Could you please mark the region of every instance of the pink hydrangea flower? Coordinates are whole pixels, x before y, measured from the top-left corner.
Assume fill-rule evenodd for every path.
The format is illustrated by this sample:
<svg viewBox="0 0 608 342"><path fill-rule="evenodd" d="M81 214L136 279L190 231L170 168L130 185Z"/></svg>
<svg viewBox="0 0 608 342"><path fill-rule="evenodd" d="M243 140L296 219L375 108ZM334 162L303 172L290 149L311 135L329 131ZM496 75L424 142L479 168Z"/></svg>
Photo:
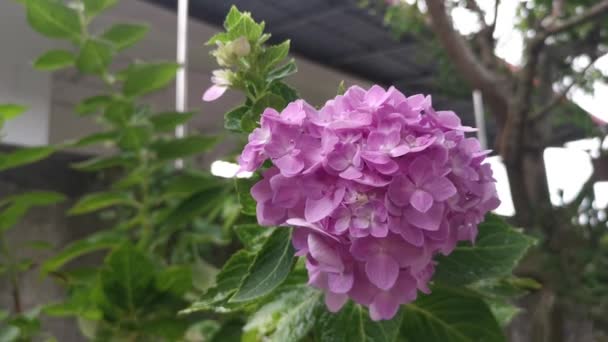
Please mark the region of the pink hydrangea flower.
<svg viewBox="0 0 608 342"><path fill-rule="evenodd" d="M415 95L407 97L392 87L387 90L375 85L369 91L355 86L317 110L302 100L291 103L281 113L269 108L262 114L261 125L249 135L249 141L239 159L242 170L255 171L269 158L274 166L263 172L263 179L250 190L257 203L257 217L259 224L267 226L288 225L294 227L293 244L299 256L305 256L310 285L324 291L326 304L330 311L338 311L349 298L368 307L373 321L393 318L401 305L415 300L418 292L430 293L429 285L435 268L434 255L450 254L460 240L475 240L478 225L488 211L495 209L499 204L490 166L483 163L488 151L481 151L478 140L464 136L475 129L463 126L457 115L450 111L434 111L430 96Z"/></svg>

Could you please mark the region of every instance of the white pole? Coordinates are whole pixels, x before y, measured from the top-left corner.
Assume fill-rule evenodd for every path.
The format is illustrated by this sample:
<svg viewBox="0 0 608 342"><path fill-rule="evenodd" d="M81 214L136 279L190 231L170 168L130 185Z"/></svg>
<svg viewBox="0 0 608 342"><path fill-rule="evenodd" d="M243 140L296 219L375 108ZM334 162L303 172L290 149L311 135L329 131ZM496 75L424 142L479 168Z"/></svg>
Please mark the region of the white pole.
<svg viewBox="0 0 608 342"><path fill-rule="evenodd" d="M188 34L187 26L188 22L188 10L189 0L178 0L177 23L177 46L176 61L180 66L176 75L176 102L175 107L177 112L185 112L187 109L187 52L188 44L187 40ZM183 124L176 127L175 134L176 138L182 138L185 136L186 128ZM177 159L174 166L179 169L183 168L183 159Z"/></svg>
<svg viewBox="0 0 608 342"><path fill-rule="evenodd" d="M477 90L474 90L472 95L473 97L474 112L476 125L477 129L478 129L477 134L482 150L488 149L486 130L484 112L482 97L481 91Z"/></svg>

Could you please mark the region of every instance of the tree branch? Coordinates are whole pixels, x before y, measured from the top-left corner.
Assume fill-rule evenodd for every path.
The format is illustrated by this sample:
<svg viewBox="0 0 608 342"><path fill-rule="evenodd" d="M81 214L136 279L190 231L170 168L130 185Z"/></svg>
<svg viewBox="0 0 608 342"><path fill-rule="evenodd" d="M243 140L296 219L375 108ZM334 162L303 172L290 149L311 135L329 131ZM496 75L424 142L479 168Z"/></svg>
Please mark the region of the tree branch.
<svg viewBox="0 0 608 342"><path fill-rule="evenodd" d="M488 26L485 20L485 13L479 6L476 0L467 0L466 3L466 8L476 13L480 21L483 28L487 28Z"/></svg>
<svg viewBox="0 0 608 342"><path fill-rule="evenodd" d="M569 30L581 24L585 23L608 13L608 0L602 0L589 8L581 14L571 17L561 22L552 25L546 28L543 37L546 38L553 35Z"/></svg>
<svg viewBox="0 0 608 342"><path fill-rule="evenodd" d="M579 83L577 80L583 78L585 74L594 64L601 56L601 55L591 60L588 65L583 68L577 75L573 76L573 81L560 92L553 97L548 103L535 113L531 115L530 120L531 122L535 123L541 120L549 114L550 114L552 110L560 104L563 99L565 99L572 87Z"/></svg>
<svg viewBox="0 0 608 342"><path fill-rule="evenodd" d="M491 29L492 37L493 37L496 27L498 16L498 12L500 4L500 0L495 0L494 13L493 20L491 25L492 31Z"/></svg>
<svg viewBox="0 0 608 342"><path fill-rule="evenodd" d="M429 15L433 23L432 27L442 45L463 77L469 82L471 86L479 89L497 98L506 99L499 87L498 77L481 63L468 44L460 34L456 32L448 15L443 0L426 0Z"/></svg>

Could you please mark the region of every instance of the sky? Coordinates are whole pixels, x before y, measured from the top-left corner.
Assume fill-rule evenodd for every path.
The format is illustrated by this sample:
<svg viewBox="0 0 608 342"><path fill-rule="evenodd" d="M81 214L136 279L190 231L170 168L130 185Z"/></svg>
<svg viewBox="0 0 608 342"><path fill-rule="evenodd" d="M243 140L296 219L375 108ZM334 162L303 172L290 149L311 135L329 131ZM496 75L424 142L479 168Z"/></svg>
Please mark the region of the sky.
<svg viewBox="0 0 608 342"><path fill-rule="evenodd" d="M572 201L576 196L593 171L591 156L599 153L600 144L599 139L586 139L566 144L563 148L547 148L544 153L544 157L547 173L548 183L553 204L558 205ZM513 65L520 65L522 61L523 39L521 32L514 29L514 25L517 7L520 1L501 1L498 11L498 18L495 33L497 39L496 54ZM569 98L591 114L608 122L608 107L602 99L608 99L608 85L596 81L593 94L587 94L575 87L570 91ZM497 183L497 190L502 203L496 211L499 215L512 216L514 212L505 166L497 155L489 158ZM452 12L452 16L456 29L465 34L476 32L480 26L477 15L469 10L459 7ZM239 169L237 165L223 161L217 161L212 164L212 174L224 177L234 177ZM594 185L596 200L594 204L596 208L605 208L608 204L608 182L599 182ZM477 0L481 8L485 11L488 23L492 21L494 14L494 0ZM608 55L596 61L595 66L608 75ZM575 63L577 68L582 68L589 62L582 59ZM604 141L604 148L608 149L608 141ZM413 4L415 0L401 0ZM246 177L250 175L239 174L238 177ZM559 191L563 191L563 199L559 195Z"/></svg>

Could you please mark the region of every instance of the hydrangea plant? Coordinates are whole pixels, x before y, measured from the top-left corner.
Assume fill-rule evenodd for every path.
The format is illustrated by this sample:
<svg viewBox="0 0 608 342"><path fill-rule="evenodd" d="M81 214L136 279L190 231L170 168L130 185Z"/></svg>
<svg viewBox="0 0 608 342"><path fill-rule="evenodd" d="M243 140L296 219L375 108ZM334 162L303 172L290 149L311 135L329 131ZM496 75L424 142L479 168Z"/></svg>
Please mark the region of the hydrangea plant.
<svg viewBox="0 0 608 342"><path fill-rule="evenodd" d="M252 187L251 194L257 203L256 214L259 224L267 226L289 225L294 227L293 244L299 256L305 256L310 284L324 291L327 308L337 312L349 298L369 308L373 320L394 318L400 305L416 300L418 290L430 294L429 283L434 271L434 254L451 254L459 240L475 240L478 225L487 213L499 204L490 165L482 163L489 151L482 151L478 139L465 137L465 133L474 130L462 125L457 115L449 111L435 111L431 105L431 98L420 95L407 97L393 87L386 91L377 85L368 90L353 86L318 110L300 99L291 103L280 113L269 107L261 116L261 126L252 132L239 161L244 171L255 171L269 158L274 166L263 172L263 179Z"/></svg>

